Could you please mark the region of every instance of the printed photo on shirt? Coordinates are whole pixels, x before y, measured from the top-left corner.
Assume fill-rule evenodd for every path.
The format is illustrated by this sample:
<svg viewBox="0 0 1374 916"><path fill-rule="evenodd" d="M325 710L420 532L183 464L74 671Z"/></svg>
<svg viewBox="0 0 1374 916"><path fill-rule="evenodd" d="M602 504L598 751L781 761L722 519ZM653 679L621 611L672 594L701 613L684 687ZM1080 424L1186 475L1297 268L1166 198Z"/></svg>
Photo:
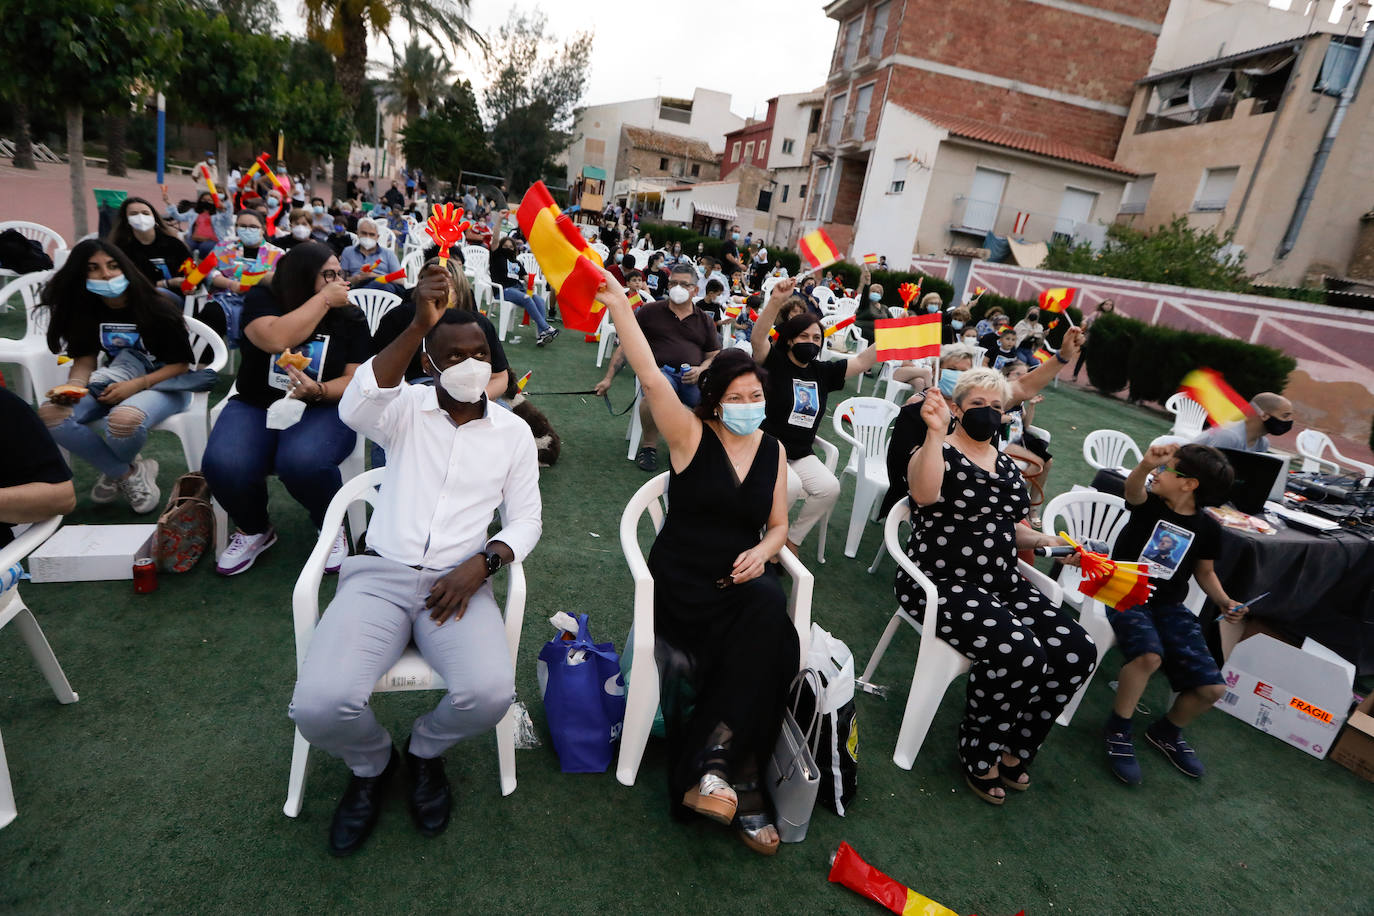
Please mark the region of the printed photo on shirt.
<svg viewBox="0 0 1374 916"><path fill-rule="evenodd" d="M129 348L142 349L141 335L136 324L132 323L102 322L99 328L101 348L112 355Z"/></svg>
<svg viewBox="0 0 1374 916"><path fill-rule="evenodd" d="M269 371L268 384L273 388L289 392L291 379L286 367L293 365L311 379L320 381L329 343L329 335L315 335L312 339L285 351L269 363Z"/></svg>
<svg viewBox="0 0 1374 916"><path fill-rule="evenodd" d="M1014 354L1009 356L999 355L995 357L993 367L996 371L1001 371L1006 364L1016 362L1019 358Z"/></svg>
<svg viewBox="0 0 1374 916"><path fill-rule="evenodd" d="M817 382L812 380L793 379L794 404L788 421L789 425L810 428L815 426L819 418L819 406L820 402Z"/></svg>
<svg viewBox="0 0 1374 916"><path fill-rule="evenodd" d="M1177 571L1188 551L1195 536L1193 532L1164 520L1158 520L1138 559L1149 566L1149 575L1153 578L1169 579Z"/></svg>

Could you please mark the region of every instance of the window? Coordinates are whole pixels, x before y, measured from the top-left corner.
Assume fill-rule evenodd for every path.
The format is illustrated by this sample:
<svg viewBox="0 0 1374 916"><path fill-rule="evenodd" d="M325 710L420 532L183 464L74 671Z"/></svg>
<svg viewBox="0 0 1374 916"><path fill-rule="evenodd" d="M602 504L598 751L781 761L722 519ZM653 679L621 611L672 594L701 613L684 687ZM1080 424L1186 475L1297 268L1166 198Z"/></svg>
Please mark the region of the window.
<svg viewBox="0 0 1374 916"><path fill-rule="evenodd" d="M844 119L848 104L847 93L840 93L831 99L827 132L824 142L831 144L838 143L841 138Z"/></svg>
<svg viewBox="0 0 1374 916"><path fill-rule="evenodd" d="M822 218L821 212L826 194L826 190L829 178L830 165L818 167L816 175L817 183L821 192L812 196L811 218L816 219Z"/></svg>
<svg viewBox="0 0 1374 916"><path fill-rule="evenodd" d="M1070 239L1075 237L1078 225L1089 223L1098 197L1096 192L1076 188L1068 187L1064 193L1054 231L1054 235L1062 235Z"/></svg>
<svg viewBox="0 0 1374 916"><path fill-rule="evenodd" d="M872 83L859 89L856 96L855 109L849 135L850 139L863 139L866 129L874 87Z"/></svg>
<svg viewBox="0 0 1374 916"><path fill-rule="evenodd" d="M1007 179L1007 173L979 167L975 169L972 183L965 205L962 221L964 227L984 232L992 230L995 225Z"/></svg>
<svg viewBox="0 0 1374 916"><path fill-rule="evenodd" d="M757 205L756 209L761 212L767 212L771 208L772 196L772 191L768 189L761 189L759 192Z"/></svg>
<svg viewBox="0 0 1374 916"><path fill-rule="evenodd" d="M699 177L700 173L700 164L692 164L690 168L690 174L694 177Z"/></svg>
<svg viewBox="0 0 1374 916"><path fill-rule="evenodd" d="M863 21L863 17L861 13L845 24L843 32L843 52L842 67L846 69L852 67L857 60Z"/></svg>
<svg viewBox="0 0 1374 916"><path fill-rule="evenodd" d="M758 154L758 159L766 161L767 138L759 141Z"/></svg>
<svg viewBox="0 0 1374 916"><path fill-rule="evenodd" d="M754 141L749 141L745 143L743 157L745 162L750 162L754 157L754 149L755 145Z"/></svg>
<svg viewBox="0 0 1374 916"><path fill-rule="evenodd" d="M822 112L818 106L811 111L808 127L808 135L817 133L819 130Z"/></svg>
<svg viewBox="0 0 1374 916"><path fill-rule="evenodd" d="M798 196L799 200L803 200L806 198L807 186L806 184L801 184L799 187Z"/></svg>
<svg viewBox="0 0 1374 916"><path fill-rule="evenodd" d="M1205 170L1192 206L1195 211L1219 211L1225 208L1238 174L1238 167L1224 167Z"/></svg>
<svg viewBox="0 0 1374 916"><path fill-rule="evenodd" d="M659 163L659 170L664 171L668 170L669 164L669 160L666 158L660 158Z"/></svg>
<svg viewBox="0 0 1374 916"><path fill-rule="evenodd" d="M1144 212L1151 192L1155 175L1146 175L1129 182L1125 188L1119 212L1125 214L1136 214Z"/></svg>
<svg viewBox="0 0 1374 916"><path fill-rule="evenodd" d="M782 203L786 203L789 197L790 185L784 184L782 189L781 200Z"/></svg>
<svg viewBox="0 0 1374 916"><path fill-rule="evenodd" d="M738 162L740 158L741 142L736 140L732 145L731 160L733 162Z"/></svg>
<svg viewBox="0 0 1374 916"><path fill-rule="evenodd" d="M907 171L909 160L906 158L896 158L893 164L893 172L892 179L889 186L888 193L893 194L900 194L904 191L905 177Z"/></svg>
<svg viewBox="0 0 1374 916"><path fill-rule="evenodd" d="M794 141L791 139L783 139L782 144L781 151L783 155L789 155L793 153L794 149Z"/></svg>
<svg viewBox="0 0 1374 916"><path fill-rule="evenodd" d="M890 2L882 2L874 8L873 22L871 30L868 51L869 55L875 58L881 58L886 34L890 6Z"/></svg>

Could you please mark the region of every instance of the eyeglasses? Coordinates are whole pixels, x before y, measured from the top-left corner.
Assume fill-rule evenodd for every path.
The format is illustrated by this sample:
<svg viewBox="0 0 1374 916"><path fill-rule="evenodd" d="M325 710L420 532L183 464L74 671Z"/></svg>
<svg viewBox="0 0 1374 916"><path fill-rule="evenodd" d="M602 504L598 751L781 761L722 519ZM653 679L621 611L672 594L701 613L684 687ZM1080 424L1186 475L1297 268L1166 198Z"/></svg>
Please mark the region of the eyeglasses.
<svg viewBox="0 0 1374 916"><path fill-rule="evenodd" d="M1172 467L1162 466L1157 470L1160 472L1167 472L1175 475L1180 478L1187 479L1191 479L1193 475L1186 474Z"/></svg>
<svg viewBox="0 0 1374 916"><path fill-rule="evenodd" d="M694 281L670 280L668 286L670 287L682 287L687 288L694 287L695 285Z"/></svg>
<svg viewBox="0 0 1374 916"><path fill-rule="evenodd" d="M327 282L333 282L336 280L345 278L344 273L340 270L327 269L320 272L319 276Z"/></svg>

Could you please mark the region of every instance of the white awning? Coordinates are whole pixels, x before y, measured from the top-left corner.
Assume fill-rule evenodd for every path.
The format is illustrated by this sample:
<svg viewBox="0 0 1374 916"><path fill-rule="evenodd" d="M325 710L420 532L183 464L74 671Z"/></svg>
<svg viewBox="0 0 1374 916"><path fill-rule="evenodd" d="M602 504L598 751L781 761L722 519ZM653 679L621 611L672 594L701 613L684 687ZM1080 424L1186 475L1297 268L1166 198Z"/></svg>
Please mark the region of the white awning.
<svg viewBox="0 0 1374 916"><path fill-rule="evenodd" d="M692 205L695 213L709 218L730 221L737 220L737 210L733 207L704 203L700 203L693 201Z"/></svg>

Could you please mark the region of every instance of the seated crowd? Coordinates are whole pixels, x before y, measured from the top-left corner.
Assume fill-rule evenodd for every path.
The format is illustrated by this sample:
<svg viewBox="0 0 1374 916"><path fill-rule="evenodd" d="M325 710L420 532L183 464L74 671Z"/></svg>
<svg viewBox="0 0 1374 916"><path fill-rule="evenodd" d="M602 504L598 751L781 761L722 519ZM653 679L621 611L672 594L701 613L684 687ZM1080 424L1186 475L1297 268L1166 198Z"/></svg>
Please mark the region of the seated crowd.
<svg viewBox="0 0 1374 916"><path fill-rule="evenodd" d="M73 508L71 476L55 444L97 469L91 502L125 498L138 514L159 508L158 463L140 455L149 432L214 382L196 369L181 302L181 263L214 253L202 316L240 352L236 375L211 429L202 472L235 528L216 565L223 576L241 575L276 541L266 483L274 474L319 530L361 436L374 442L373 465L387 467L365 553L351 557L343 528L335 532L325 571L340 573L339 586L300 670L289 713L309 741L343 760L352 774L330 827L330 850L347 855L367 840L392 774L405 766L411 812L421 832L434 836L449 824L452 798L441 755L456 742L493 728L514 697L514 679L490 576L533 551L542 529L535 436L505 400L513 387L503 343L477 304L458 252L444 265L431 249L414 285L393 284L403 301L370 329L348 293L398 269L406 205L423 199L423 184L362 195L373 215L346 201L329 211L299 183L244 183L227 222L212 192L159 214L145 198L127 198L107 239L83 240L43 289L51 351L71 358L70 376L35 412L2 391L0 404L27 444L0 464L0 519L27 522ZM596 393L604 394L627 363L637 379L642 437L635 464L649 472L667 464L670 509L648 559L655 581L654 632L695 660L693 709L670 711L668 781L675 810L731 825L752 850L771 855L780 843L761 784L800 651L774 561L784 549L794 553L836 505L841 484L814 449L832 397L877 368L872 322L889 314L866 269L850 304L858 331L852 351L831 344L828 286L772 274L766 248L732 230L719 258L684 256L680 244L642 256L634 214L612 207L597 231L611 252L599 295L620 341ZM939 359L884 367L881 380L913 389L895 416L886 458L890 485L881 512L907 499L913 524L905 553L937 585L936 634L972 661L955 753L968 786L991 805L1032 787L1031 768L1052 724L1091 675L1099 654L1085 629L1017 573L1017 551L1064 544L1032 527L1052 458L1033 417L1043 389L1080 355L1085 331L1071 327L1047 360L1034 357L1049 336L1035 309L1014 325L994 306L975 324L967 302L948 307L932 292L915 309L944 316ZM1130 720L1151 673L1162 668L1180 696L1144 735L1187 775L1204 769L1180 731L1220 697L1220 675L1182 598L1190 576L1231 620L1240 615L1212 568L1220 529L1202 510L1224 500L1232 472L1215 444L1258 450L1292 426L1292 404L1275 394L1255 398L1256 417L1211 432L1203 444L1152 446L1124 484L1132 517L1115 545L1117 557L1150 556L1163 530L1188 532L1181 553L1173 540L1148 603L1110 618L1126 660L1105 734L1109 767L1126 784L1141 782ZM480 226L469 242L489 245L489 279L536 324L540 347L556 337L544 298L531 292L511 211L464 188ZM370 690L412 640L445 681L447 696L415 722L401 749L370 711ZM901 571L894 582L899 604L919 620L927 594ZM504 509L501 531L486 533L497 507Z"/></svg>

